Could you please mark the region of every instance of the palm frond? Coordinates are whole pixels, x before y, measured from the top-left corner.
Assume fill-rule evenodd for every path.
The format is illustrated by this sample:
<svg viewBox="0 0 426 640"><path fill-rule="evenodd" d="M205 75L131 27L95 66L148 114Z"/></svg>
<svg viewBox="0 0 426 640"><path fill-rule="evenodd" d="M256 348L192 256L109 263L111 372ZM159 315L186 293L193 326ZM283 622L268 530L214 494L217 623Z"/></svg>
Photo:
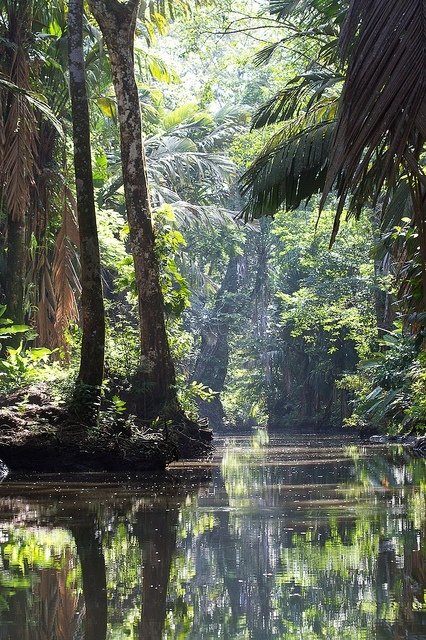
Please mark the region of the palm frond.
<svg viewBox="0 0 426 640"><path fill-rule="evenodd" d="M77 296L81 290L80 283L75 266L77 258L76 249L79 245L79 236L75 213L75 199L68 188L64 188L63 215L62 224L56 240L54 258L52 266L52 280L56 304L55 328L57 339L57 346L66 347L64 335L69 323L78 318Z"/></svg>
<svg viewBox="0 0 426 640"><path fill-rule="evenodd" d="M337 234L342 211L350 192L360 188L365 179L370 179L369 168L377 149L381 149L381 170L375 177L375 198L384 186L390 192L398 179L400 167L403 163L409 173L422 182L424 178L418 161L426 136L426 9L423 0L406 0L403 5L397 0L351 0L346 21L342 30L341 43L342 56L349 64L322 202L336 183L337 176L341 176L338 188L339 201L333 237Z"/></svg>
<svg viewBox="0 0 426 640"><path fill-rule="evenodd" d="M35 117L31 106L20 92L12 91L3 84L0 88L0 102L2 114L0 120L2 131L0 138L2 145L0 149L0 183L3 197L8 213L13 220L23 220L29 203L31 185L34 183L34 177L37 170L35 160L37 130ZM6 3L5 10L7 14L8 38L11 46L3 62L3 71L7 74L5 81L26 91L30 90L30 63L26 39L31 19L30 5L23 3Z"/></svg>
<svg viewBox="0 0 426 640"><path fill-rule="evenodd" d="M274 54L280 47L286 39L282 39L278 41L269 44L256 53L253 59L254 66L262 66L268 64L271 60Z"/></svg>
<svg viewBox="0 0 426 640"><path fill-rule="evenodd" d="M280 130L272 136L259 156L240 179L240 188L247 201L242 213L245 219L258 218L264 215L274 215L282 206L288 211L298 207L301 203L322 189L325 179L329 152L335 120L335 116L338 103L337 97L321 99L307 111L284 123Z"/></svg>
<svg viewBox="0 0 426 640"><path fill-rule="evenodd" d="M396 186L389 200L383 210L380 225L382 233L387 233L392 231L396 226L401 225L402 218L412 219L412 204L410 187L406 179L402 179Z"/></svg>
<svg viewBox="0 0 426 640"><path fill-rule="evenodd" d="M327 170L327 161L333 133L334 121L326 121L306 128L291 138L284 137L281 142L271 145L257 158L249 169L240 180L241 190L248 200L243 210L242 214L246 220L274 214L283 206L288 210L296 209L303 202L322 190Z"/></svg>
<svg viewBox="0 0 426 640"><path fill-rule="evenodd" d="M12 94L12 95L21 97L42 114L50 121L61 136L64 134L63 127L47 103L44 97L17 85L0 74L0 90L4 89Z"/></svg>
<svg viewBox="0 0 426 640"><path fill-rule="evenodd" d="M237 167L224 155L203 151L199 151L197 145L190 138L169 135L165 136L154 136L146 140L146 151L149 159L148 172L152 193L166 189L181 194L190 186L196 184L198 188L202 189L204 185L208 185L210 189L226 191L228 184L235 175ZM117 173L113 175L100 194L99 201L103 203L121 188L123 183L120 166L117 166ZM180 196L178 200L185 201L185 197Z"/></svg>
<svg viewBox="0 0 426 640"><path fill-rule="evenodd" d="M191 147L189 140L168 137L161 140L154 150L151 146L150 156L152 171L160 172L167 184L178 186L179 182L183 183L188 180L203 181L208 177L223 183L231 176L235 175L235 165L225 156L198 151Z"/></svg>
<svg viewBox="0 0 426 640"><path fill-rule="evenodd" d="M318 20L318 17L322 17L328 20L333 19L340 19L346 8L346 3L341 0L269 0L269 10L271 14L276 16L278 20L284 20L293 14L297 13L300 17Z"/></svg>
<svg viewBox="0 0 426 640"><path fill-rule="evenodd" d="M289 82L286 87L271 98L253 115L252 129L258 129L270 124L287 120L296 116L302 111L309 111L313 105L330 93L329 90L343 80L343 76L324 69L312 69L304 74L298 75Z"/></svg>
<svg viewBox="0 0 426 640"><path fill-rule="evenodd" d="M47 256L44 252L37 266L37 277L39 292L39 298L37 302L36 324L37 338L37 345L50 348L56 348L58 345L57 335L55 326L56 312L56 299L51 274L52 270Z"/></svg>

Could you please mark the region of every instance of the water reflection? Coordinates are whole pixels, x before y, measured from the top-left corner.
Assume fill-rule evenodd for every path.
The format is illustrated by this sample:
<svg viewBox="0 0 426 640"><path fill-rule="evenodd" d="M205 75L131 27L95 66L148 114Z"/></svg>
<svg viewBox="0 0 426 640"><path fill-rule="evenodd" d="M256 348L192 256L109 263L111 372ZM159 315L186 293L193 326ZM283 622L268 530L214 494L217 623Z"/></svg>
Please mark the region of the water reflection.
<svg viewBox="0 0 426 640"><path fill-rule="evenodd" d="M94 478L30 483L30 479L12 480L0 487L0 640L116 640L209 639L298 640L335 639L343 640L426 639L426 554L425 461L410 458L401 450L388 451L325 439L271 439L261 430L253 438L229 440L216 462L195 470L179 464L166 476L133 480Z"/></svg>

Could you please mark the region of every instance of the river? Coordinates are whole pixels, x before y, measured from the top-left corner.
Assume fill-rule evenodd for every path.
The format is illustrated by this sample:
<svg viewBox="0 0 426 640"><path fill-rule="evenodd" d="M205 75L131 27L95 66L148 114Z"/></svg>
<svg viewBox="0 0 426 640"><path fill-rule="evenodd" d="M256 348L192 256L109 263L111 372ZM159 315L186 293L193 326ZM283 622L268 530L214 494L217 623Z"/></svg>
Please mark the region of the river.
<svg viewBox="0 0 426 640"><path fill-rule="evenodd" d="M426 639L426 543L426 461L410 457L399 447L365 446L342 436L270 436L262 429L249 436L221 440L212 461L195 464L183 462L173 465L167 473L134 477L96 474L60 476L10 476L0 487L0 640L199 640L210 639L243 640L345 640Z"/></svg>

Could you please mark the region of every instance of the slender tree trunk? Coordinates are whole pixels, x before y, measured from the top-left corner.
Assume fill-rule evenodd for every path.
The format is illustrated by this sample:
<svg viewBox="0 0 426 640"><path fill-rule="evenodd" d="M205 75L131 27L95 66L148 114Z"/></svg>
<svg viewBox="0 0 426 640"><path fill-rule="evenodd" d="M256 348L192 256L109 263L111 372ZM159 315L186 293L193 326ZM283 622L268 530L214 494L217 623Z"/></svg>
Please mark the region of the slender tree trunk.
<svg viewBox="0 0 426 640"><path fill-rule="evenodd" d="M271 420L276 402L272 371L273 364L267 343L268 312L268 308L271 298L271 294L269 278L269 265L271 253L271 233L270 233L272 221L266 218L261 218L260 223L260 232L255 239L255 248L256 262L255 271L256 275L254 287L252 295L253 309L252 315L254 328L254 334L259 350L260 359L263 370L263 376L264 392L266 396L266 404L268 419L268 423L273 422L274 418Z"/></svg>
<svg viewBox="0 0 426 640"><path fill-rule="evenodd" d="M2 89L0 96L2 139L0 143L0 173L1 195L3 207L7 214L7 233L6 300L8 316L18 323L23 323L25 314L25 282L27 274L27 246L30 235L27 227L31 188L38 170L35 155L35 148L37 137L37 126L32 108L23 97ZM7 36L8 46L4 47L4 67L8 79L23 89L31 89L30 50L32 38L33 1L5 3L4 9L7 13Z"/></svg>
<svg viewBox="0 0 426 640"><path fill-rule="evenodd" d="M81 383L95 387L101 387L103 376L105 340L105 324L99 248L96 220L91 159L90 125L84 66L83 39L83 0L69 0L69 70L72 107L74 147L74 160L77 196L77 211L80 235L80 250L82 294L81 298L82 316L82 344L80 370L78 379Z"/></svg>
<svg viewBox="0 0 426 640"><path fill-rule="evenodd" d="M411 186L412 198L414 213L414 220L418 235L418 239L419 253L421 265L421 298L418 302L418 312L426 312L426 190L420 179L416 178L416 180L413 180ZM424 320L419 324L424 326Z"/></svg>
<svg viewBox="0 0 426 640"><path fill-rule="evenodd" d="M392 295L389 291L385 290L380 280L392 273L392 263L394 262L395 256L388 252L383 256L375 257L374 262L374 274L375 278L374 297L376 315L378 332L379 337L382 337L385 332L391 330L395 319L395 311L392 305ZM373 234L372 241L375 242L380 238L381 228L381 217L382 213L381 208L376 207L372 215Z"/></svg>
<svg viewBox="0 0 426 640"><path fill-rule="evenodd" d="M25 312L24 306L25 294L26 261L27 251L25 215L23 218L16 220L10 215L8 217L8 240L6 292L7 310L7 316L14 320L17 324L24 324Z"/></svg>
<svg viewBox="0 0 426 640"><path fill-rule="evenodd" d="M144 147L142 139L142 126L138 92L134 72L134 31L140 0L130 0L122 4L116 0L90 0L89 4L102 32L108 49L117 103L120 129L121 155L125 195L130 234L130 244L134 261L140 320L141 362L148 405L160 410L166 405L176 405L175 382L175 372L169 348L165 325L164 306L159 277L159 266L155 251Z"/></svg>

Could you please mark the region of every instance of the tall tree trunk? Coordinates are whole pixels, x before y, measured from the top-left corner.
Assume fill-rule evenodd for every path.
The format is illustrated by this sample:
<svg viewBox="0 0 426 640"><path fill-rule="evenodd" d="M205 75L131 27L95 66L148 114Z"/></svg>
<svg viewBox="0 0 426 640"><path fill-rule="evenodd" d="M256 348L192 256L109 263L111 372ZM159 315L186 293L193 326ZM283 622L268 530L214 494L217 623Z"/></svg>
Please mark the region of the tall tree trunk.
<svg viewBox="0 0 426 640"><path fill-rule="evenodd" d="M31 188L37 173L37 163L35 157L35 148L37 137L37 127L32 107L24 97L2 88L0 94L0 180L2 205L7 214L7 238L6 299L8 314L15 322L23 323L25 313L25 285L27 266L27 246L30 235L26 227ZM4 65L9 80L24 90L31 89L29 49L32 41L32 20L33 2L8 2L5 8L7 14L7 45L4 49Z"/></svg>
<svg viewBox="0 0 426 640"><path fill-rule="evenodd" d="M381 281L386 277L390 276L392 272L393 262L398 260L398 257L387 251L384 256L380 255L374 257L374 274L375 278L374 297L375 308L378 332L379 337L382 337L385 332L391 330L395 319L395 310L392 304L392 294L386 290ZM377 242L380 238L382 232L381 227L381 209L377 208L373 211L372 218L373 234L372 241Z"/></svg>
<svg viewBox="0 0 426 640"><path fill-rule="evenodd" d="M159 277L159 266L155 251L144 147L142 139L142 126L138 92L134 72L134 34L140 0L130 0L121 4L118 0L90 0L89 4L102 32L109 54L115 92L117 100L120 131L121 155L126 205L130 234L130 245L134 261L140 320L141 362L148 405L161 411L165 405L176 405L175 380L175 371L171 356L165 327L164 306Z"/></svg>
<svg viewBox="0 0 426 640"><path fill-rule="evenodd" d="M74 160L77 196L77 211L80 235L80 253L82 294L81 298L82 314L82 343L80 369L78 379L81 383L94 387L100 387L103 379L105 340L105 323L98 236L97 231L91 159L90 125L84 66L83 39L83 0L69 0L69 70L72 107L74 147Z"/></svg>
<svg viewBox="0 0 426 640"><path fill-rule="evenodd" d="M238 275L239 256L231 255L226 273L221 286L217 294L215 303L212 312L212 318L202 330L201 347L196 363L192 379L207 386L218 394L223 390L228 367L229 355L229 344L228 340L233 321L231 314L237 312L235 297L238 289L239 280ZM201 414L209 418L209 422L214 429L223 427L225 413L219 396L215 396L210 403L200 400L198 404Z"/></svg>
<svg viewBox="0 0 426 640"><path fill-rule="evenodd" d="M271 292L269 278L269 265L271 254L271 231L272 221L267 218L261 218L260 223L260 233L255 236L255 251L256 261L255 270L256 276L252 296L253 309L252 316L252 323L254 327L254 334L259 350L260 360L263 369L264 391L266 398L266 406L268 418L268 424L272 422L271 418L276 404L276 393L272 374L273 362L267 342L268 312L268 308L271 298ZM282 394L280 391L280 402L282 398Z"/></svg>

